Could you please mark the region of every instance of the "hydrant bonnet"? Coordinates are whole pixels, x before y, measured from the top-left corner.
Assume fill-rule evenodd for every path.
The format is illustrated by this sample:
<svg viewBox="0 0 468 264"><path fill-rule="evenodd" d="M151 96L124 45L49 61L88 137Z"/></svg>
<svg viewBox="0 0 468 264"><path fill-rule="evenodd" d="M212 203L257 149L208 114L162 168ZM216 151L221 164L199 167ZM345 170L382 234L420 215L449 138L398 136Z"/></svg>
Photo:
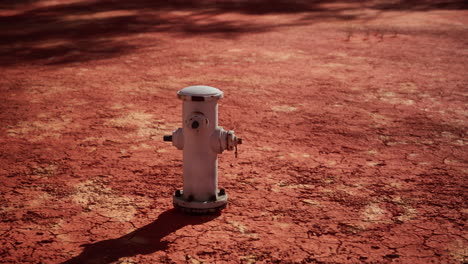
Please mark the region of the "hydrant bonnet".
<svg viewBox="0 0 468 264"><path fill-rule="evenodd" d="M213 87L207 86L197 85L199 86L193 86L187 87L177 92L178 98L185 101L206 101L217 100L221 99L224 95L222 91L218 89Z"/></svg>

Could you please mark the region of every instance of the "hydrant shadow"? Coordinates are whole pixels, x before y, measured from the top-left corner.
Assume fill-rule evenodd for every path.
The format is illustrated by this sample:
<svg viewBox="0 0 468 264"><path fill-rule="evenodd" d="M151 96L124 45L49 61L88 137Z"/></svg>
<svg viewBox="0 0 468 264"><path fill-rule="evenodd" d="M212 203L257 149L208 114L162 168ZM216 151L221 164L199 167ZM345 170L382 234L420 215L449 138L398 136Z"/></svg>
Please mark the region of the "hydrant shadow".
<svg viewBox="0 0 468 264"><path fill-rule="evenodd" d="M111 263L117 261L119 258L133 256L140 254L150 254L158 251L167 249L170 243L162 240L166 236L188 225L196 225L203 224L216 218L221 214L205 215L201 216L189 215L184 214L174 209L170 209L160 214L157 219L153 222L130 233L118 238L100 241L95 243L80 245L85 248L81 254L73 258L62 263L62 264L89 263Z"/></svg>

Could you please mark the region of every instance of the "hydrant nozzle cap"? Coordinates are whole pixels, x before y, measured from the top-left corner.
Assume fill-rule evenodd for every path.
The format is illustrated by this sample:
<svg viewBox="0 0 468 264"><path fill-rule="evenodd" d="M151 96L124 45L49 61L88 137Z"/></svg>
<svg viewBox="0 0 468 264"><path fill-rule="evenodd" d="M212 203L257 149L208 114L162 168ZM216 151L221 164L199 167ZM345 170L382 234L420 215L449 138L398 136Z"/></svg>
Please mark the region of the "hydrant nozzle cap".
<svg viewBox="0 0 468 264"><path fill-rule="evenodd" d="M216 88L208 86L198 85L196 86L192 86L184 88L181 90L177 92L178 98L185 101L206 101L217 100L223 97L223 92L220 90Z"/></svg>

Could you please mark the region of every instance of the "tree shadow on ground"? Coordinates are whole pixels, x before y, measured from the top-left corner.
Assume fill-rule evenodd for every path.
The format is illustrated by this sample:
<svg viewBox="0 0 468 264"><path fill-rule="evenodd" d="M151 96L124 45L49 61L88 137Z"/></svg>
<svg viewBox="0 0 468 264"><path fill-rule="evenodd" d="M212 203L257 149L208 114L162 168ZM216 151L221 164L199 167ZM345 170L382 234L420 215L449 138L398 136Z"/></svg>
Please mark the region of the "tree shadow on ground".
<svg viewBox="0 0 468 264"><path fill-rule="evenodd" d="M340 15L340 9L329 10L320 6L321 1L296 1L274 0L238 1L240 0L224 1L207 0L203 1L187 0L163 1L136 0L132 1L122 0L101 0L99 1L62 2L49 6L39 5L40 1L21 1L22 4L13 5L3 4L3 8L10 12L0 14L0 66L36 63L54 65L120 56L142 47L157 47L161 40L159 35L133 38L142 33L174 33L189 36L207 36L225 38L234 38L242 34L264 32L272 30L279 27L301 25L330 18L337 19L350 19L350 16ZM268 23L260 23L255 19L267 14L290 14L292 13L315 13L306 20ZM237 14L236 18L222 18L218 16L226 13Z"/></svg>
<svg viewBox="0 0 468 264"><path fill-rule="evenodd" d="M360 18L359 14L347 12L364 7L373 9L386 10L398 9L419 10L467 8L465 1L447 0L428 1L419 0L397 1L383 0L379 1L297 0L178 0L171 1L151 0L120 0L62 1L54 5L45 5L42 1L26 0L13 1L7 0L0 4L0 66L36 63L51 65L59 65L68 63L109 58L124 55L140 48L156 47L162 43L161 35L139 36L143 33L174 33L186 36L206 36L224 38L235 38L243 34L267 32L283 27L299 26L331 20L339 20L346 21ZM280 15L299 14L305 15L274 20L269 22L262 21L261 17L269 14ZM234 14L230 18L219 16L223 14ZM331 7L334 2L339 4Z"/></svg>
<svg viewBox="0 0 468 264"><path fill-rule="evenodd" d="M174 209L171 209L160 214L157 220L128 234L118 238L106 240L90 244L85 244L81 246L84 247L83 253L61 264L111 263L112 263L123 257L129 257L141 254L150 254L158 251L168 249L170 242L161 240L166 236L188 225L199 225L210 221L218 217L220 213L212 215L186 215Z"/></svg>
<svg viewBox="0 0 468 264"><path fill-rule="evenodd" d="M464 0L398 0L394 1L388 0L382 0L380 1L376 1L370 5L371 8L381 10L396 10L419 11L444 10L451 10L468 9L468 2Z"/></svg>

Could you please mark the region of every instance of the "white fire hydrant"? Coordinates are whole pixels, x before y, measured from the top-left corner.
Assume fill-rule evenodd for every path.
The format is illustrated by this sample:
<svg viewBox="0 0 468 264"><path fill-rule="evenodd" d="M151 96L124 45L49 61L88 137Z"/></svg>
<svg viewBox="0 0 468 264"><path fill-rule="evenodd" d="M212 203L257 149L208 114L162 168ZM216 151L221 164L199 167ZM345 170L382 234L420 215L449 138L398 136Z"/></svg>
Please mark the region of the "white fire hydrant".
<svg viewBox="0 0 468 264"><path fill-rule="evenodd" d="M217 154L221 153L225 150L235 150L237 155L237 145L242 143L241 139L236 137L233 131L227 131L218 126L218 100L223 97L223 92L217 88L206 86L189 86L177 92L178 98L183 101L182 118L183 126L172 133L172 136L164 136L164 141L172 141L172 144L178 149L183 150L183 190L177 190L174 195L173 200L174 207L189 213L212 213L226 208L228 197L224 189L218 189L218 163Z"/></svg>

